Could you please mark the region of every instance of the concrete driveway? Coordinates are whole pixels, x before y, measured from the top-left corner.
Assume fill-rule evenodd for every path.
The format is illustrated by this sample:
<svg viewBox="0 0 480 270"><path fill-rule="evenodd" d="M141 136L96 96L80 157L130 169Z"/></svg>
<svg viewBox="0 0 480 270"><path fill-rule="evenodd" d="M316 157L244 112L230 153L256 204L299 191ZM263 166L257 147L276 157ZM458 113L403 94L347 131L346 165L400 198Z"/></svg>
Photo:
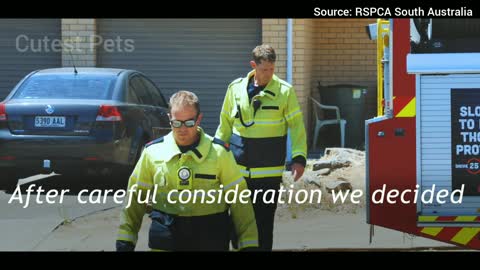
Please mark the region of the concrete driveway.
<svg viewBox="0 0 480 270"><path fill-rule="evenodd" d="M77 195L75 194L77 190L71 189L71 192L65 194L62 202L59 201L60 196L50 197L50 202L56 201L51 204L47 203L47 199L45 193L37 198L37 194L32 194L28 199L25 190L30 184L35 184L35 188L41 185L47 190L58 189L60 194L61 189L66 190L65 186L58 182L63 180L58 175L52 174L50 175L38 175L23 179L20 179L19 183L23 190L20 202L18 194L10 194L0 191L0 240L0 251L27 251L32 250L39 245L60 225L66 222L70 222L77 218L112 208L120 205L113 202L112 197L107 197L106 203L90 204L81 204ZM30 203L25 207L27 198ZM88 198L81 197L82 201Z"/></svg>

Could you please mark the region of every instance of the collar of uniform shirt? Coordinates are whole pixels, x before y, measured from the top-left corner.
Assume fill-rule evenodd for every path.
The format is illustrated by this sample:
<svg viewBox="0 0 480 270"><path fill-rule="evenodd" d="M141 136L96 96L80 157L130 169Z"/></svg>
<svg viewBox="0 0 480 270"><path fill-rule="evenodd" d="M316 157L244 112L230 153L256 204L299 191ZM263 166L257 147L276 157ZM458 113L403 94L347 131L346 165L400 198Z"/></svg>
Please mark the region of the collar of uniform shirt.
<svg viewBox="0 0 480 270"><path fill-rule="evenodd" d="M247 88L249 99L250 103L252 99L255 95L256 95L260 93L265 87L266 86L255 86L254 76L252 76L249 80L249 82Z"/></svg>
<svg viewBox="0 0 480 270"><path fill-rule="evenodd" d="M178 146L178 147L180 151L180 152L185 153L190 150L192 150L199 146L200 140L200 135L197 140L192 144L187 146Z"/></svg>
<svg viewBox="0 0 480 270"><path fill-rule="evenodd" d="M185 155L191 155L194 159L194 160L198 162L202 162L208 154L210 149L211 141L209 141L208 135L206 135L201 127L197 127L198 132L200 133L198 145L195 147L190 148L186 150ZM179 147L175 142L172 131L166 135L163 143L165 148L162 149L162 151L159 151L154 154L155 157L166 162L170 161L172 158L182 153ZM190 153L189 150L193 150Z"/></svg>

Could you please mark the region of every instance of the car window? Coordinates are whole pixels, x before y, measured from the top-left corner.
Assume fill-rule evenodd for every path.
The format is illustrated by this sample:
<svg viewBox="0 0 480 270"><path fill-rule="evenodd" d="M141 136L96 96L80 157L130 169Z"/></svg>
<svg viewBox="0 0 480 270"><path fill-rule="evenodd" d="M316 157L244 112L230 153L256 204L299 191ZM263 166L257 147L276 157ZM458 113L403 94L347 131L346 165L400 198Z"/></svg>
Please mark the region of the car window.
<svg viewBox="0 0 480 270"><path fill-rule="evenodd" d="M129 86L127 92L127 102L135 104L143 104L140 100L137 95L137 90L136 92L135 87L130 80Z"/></svg>
<svg viewBox="0 0 480 270"><path fill-rule="evenodd" d="M139 76L138 75L133 77L130 80L130 86L133 90L135 94L140 102L140 104L149 105L154 105L153 100L153 99L150 95L145 86L142 82Z"/></svg>
<svg viewBox="0 0 480 270"><path fill-rule="evenodd" d="M16 92L13 98L26 99L111 99L116 80L116 76L112 75L64 74L60 75L44 74L39 74L31 77L24 82Z"/></svg>
<svg viewBox="0 0 480 270"><path fill-rule="evenodd" d="M154 104L157 106L166 107L168 107L166 102L163 96L160 91L150 80L143 76L141 76L142 81L146 87L148 92L152 96Z"/></svg>

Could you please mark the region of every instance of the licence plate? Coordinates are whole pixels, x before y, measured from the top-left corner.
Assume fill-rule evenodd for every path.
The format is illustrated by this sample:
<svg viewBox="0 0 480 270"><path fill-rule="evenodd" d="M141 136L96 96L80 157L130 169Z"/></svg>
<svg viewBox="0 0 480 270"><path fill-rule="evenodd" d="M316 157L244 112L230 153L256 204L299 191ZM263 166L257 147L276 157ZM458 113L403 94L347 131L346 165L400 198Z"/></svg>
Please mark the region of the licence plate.
<svg viewBox="0 0 480 270"><path fill-rule="evenodd" d="M65 117L53 116L36 116L35 119L35 127L65 127Z"/></svg>

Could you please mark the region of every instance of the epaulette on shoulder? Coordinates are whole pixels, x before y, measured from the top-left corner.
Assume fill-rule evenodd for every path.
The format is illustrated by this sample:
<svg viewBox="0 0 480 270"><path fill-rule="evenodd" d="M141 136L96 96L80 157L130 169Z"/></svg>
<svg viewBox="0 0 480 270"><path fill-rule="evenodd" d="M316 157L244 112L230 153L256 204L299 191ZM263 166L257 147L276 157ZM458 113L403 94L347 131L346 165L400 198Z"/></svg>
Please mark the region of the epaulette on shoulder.
<svg viewBox="0 0 480 270"><path fill-rule="evenodd" d="M161 143L164 141L164 137L161 137L159 138L149 142L145 145L145 149L146 148L154 144Z"/></svg>
<svg viewBox="0 0 480 270"><path fill-rule="evenodd" d="M289 83L285 81L280 79L279 81L281 85L282 85L287 88L292 88L292 85Z"/></svg>
<svg viewBox="0 0 480 270"><path fill-rule="evenodd" d="M231 82L230 85L236 84L242 81L243 78L241 77L239 78L238 78Z"/></svg>
<svg viewBox="0 0 480 270"><path fill-rule="evenodd" d="M214 138L213 141L213 143L218 144L222 146L227 150L225 151L230 151L229 146L229 145L230 144L226 143L220 139L216 138Z"/></svg>

